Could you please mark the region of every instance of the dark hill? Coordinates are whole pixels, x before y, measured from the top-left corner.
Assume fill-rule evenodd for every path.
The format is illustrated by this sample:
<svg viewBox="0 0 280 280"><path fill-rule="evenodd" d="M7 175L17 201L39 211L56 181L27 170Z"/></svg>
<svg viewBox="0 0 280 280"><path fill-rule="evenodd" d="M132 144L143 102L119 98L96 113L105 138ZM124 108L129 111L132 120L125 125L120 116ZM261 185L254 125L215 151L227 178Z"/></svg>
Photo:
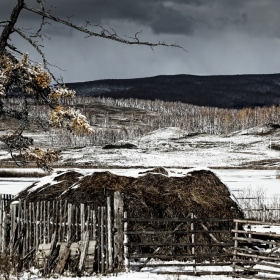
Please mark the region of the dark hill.
<svg viewBox="0 0 280 280"><path fill-rule="evenodd" d="M223 108L239 108L259 106L268 106L280 104L280 74L271 74L267 75L242 75L220 76L205 76L183 75L171 75L132 79L101 80L78 83L68 83L67 86L72 89L75 89L78 95L83 95L100 96L116 98L134 98L151 100L176 101L202 106L211 106Z"/></svg>

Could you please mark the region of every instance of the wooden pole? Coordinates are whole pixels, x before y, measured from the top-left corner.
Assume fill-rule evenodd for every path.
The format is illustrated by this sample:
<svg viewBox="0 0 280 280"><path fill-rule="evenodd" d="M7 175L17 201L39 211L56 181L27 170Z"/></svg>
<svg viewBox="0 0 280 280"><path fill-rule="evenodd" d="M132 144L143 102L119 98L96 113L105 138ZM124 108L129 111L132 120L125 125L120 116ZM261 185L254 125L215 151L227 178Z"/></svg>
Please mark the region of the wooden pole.
<svg viewBox="0 0 280 280"><path fill-rule="evenodd" d="M237 273L236 272L236 261L237 257L238 243L238 239L237 241L238 236L238 232L235 232L234 250L233 255L233 274ZM238 222L235 222L235 230L238 231Z"/></svg>
<svg viewBox="0 0 280 280"><path fill-rule="evenodd" d="M24 212L23 219L23 223L22 221L24 228L25 226L25 233L23 237L23 256L25 256L27 252L27 242L28 226L27 219L28 215L27 210L26 200L24 200L23 203L23 214Z"/></svg>
<svg viewBox="0 0 280 280"><path fill-rule="evenodd" d="M128 246L126 245L124 245L124 261L125 271L128 272L129 272L129 268L128 251ZM128 242L128 235L126 234L128 227L128 222L124 222L124 244L127 244ZM124 212L124 219L127 219L127 212Z"/></svg>
<svg viewBox="0 0 280 280"><path fill-rule="evenodd" d="M2 199L2 195L0 192L0 252L4 252L2 251L3 249L3 229L2 231L3 227L3 210Z"/></svg>
<svg viewBox="0 0 280 280"><path fill-rule="evenodd" d="M72 204L68 204L68 214L67 229L67 242L69 242L71 238L71 234L72 218Z"/></svg>
<svg viewBox="0 0 280 280"><path fill-rule="evenodd" d="M50 237L50 233L51 235L50 230L50 201L48 201L47 204L47 243L50 243L51 238Z"/></svg>
<svg viewBox="0 0 280 280"><path fill-rule="evenodd" d="M85 217L84 208L84 204L80 204L80 208L81 214L80 212L81 224L81 241L84 241L85 225Z"/></svg>
<svg viewBox="0 0 280 280"><path fill-rule="evenodd" d="M113 265L113 259L112 252L113 254L112 246L113 248L112 239L112 216L111 201L111 197L107 197L107 244L108 244L107 248L108 264L108 270L111 271L112 271Z"/></svg>
<svg viewBox="0 0 280 280"><path fill-rule="evenodd" d="M195 264L196 260L195 255L195 245L194 245L192 247L192 255L194 256L193 260L194 264L193 269L193 273L196 274L196 268ZM191 225L191 231L194 231L194 215L195 214L191 213L191 220L192 218ZM192 243L195 244L195 235L193 232L191 235L191 239Z"/></svg>
<svg viewBox="0 0 280 280"><path fill-rule="evenodd" d="M100 237L101 235L100 241L101 239L100 246L101 250L100 254L101 260L101 272L103 275L105 271L104 254L104 207L101 207L100 226Z"/></svg>
<svg viewBox="0 0 280 280"><path fill-rule="evenodd" d="M101 222L101 212L100 207L98 207L97 218L97 247L98 245L97 250L97 270L99 274L101 271L100 263L101 255L101 225L100 226Z"/></svg>
<svg viewBox="0 0 280 280"><path fill-rule="evenodd" d="M38 201L36 204L36 217L35 221L36 233L36 251L37 251L39 243L39 223L38 225L39 221L40 208L40 204Z"/></svg>
<svg viewBox="0 0 280 280"><path fill-rule="evenodd" d="M3 215L2 224L3 225L2 232L2 252L5 252L6 250L7 234L7 215L6 211L3 211Z"/></svg>
<svg viewBox="0 0 280 280"><path fill-rule="evenodd" d="M116 267L120 272L123 262L123 220L124 202L123 195L118 191L114 193L114 267Z"/></svg>

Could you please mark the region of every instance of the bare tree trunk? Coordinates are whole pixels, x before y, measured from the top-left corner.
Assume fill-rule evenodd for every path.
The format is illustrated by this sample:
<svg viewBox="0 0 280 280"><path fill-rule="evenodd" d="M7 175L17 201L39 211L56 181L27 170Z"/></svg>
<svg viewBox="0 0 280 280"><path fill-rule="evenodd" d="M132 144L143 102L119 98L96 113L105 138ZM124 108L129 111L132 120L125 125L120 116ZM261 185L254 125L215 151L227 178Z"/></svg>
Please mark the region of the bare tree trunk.
<svg viewBox="0 0 280 280"><path fill-rule="evenodd" d="M19 0L16 2L18 2L13 9L12 13L11 14L10 19L7 24L4 28L1 35L0 40L0 55L3 55L5 51L5 49L8 44L8 40L10 36L13 32L13 29L18 19L20 13L24 6L24 0Z"/></svg>

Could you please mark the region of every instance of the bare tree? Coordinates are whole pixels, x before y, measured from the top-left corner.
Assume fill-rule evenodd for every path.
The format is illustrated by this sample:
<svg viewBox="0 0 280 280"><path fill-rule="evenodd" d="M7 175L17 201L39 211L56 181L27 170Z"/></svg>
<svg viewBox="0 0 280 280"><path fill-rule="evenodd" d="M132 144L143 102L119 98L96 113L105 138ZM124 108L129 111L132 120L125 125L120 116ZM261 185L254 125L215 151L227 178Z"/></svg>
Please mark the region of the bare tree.
<svg viewBox="0 0 280 280"><path fill-rule="evenodd" d="M152 48L158 46L166 46L183 48L175 44L167 44L163 42L152 43L138 40L139 31L132 37L121 38L113 29L106 29L99 24L93 25L87 20L83 26L79 26L70 21L70 17L66 20L52 15L50 10L47 9L47 1L43 0L34 0L34 6L28 6L25 0L17 0L9 19L7 20L0 20L0 26L2 29L0 40L0 117L5 116L19 120L20 124L12 134L1 136L0 140L5 143L8 150L15 161L19 165L24 165L31 160L36 162L38 166L44 169L49 169L49 164L59 159L59 151L48 150L46 151L38 147L32 148L34 143L32 138L24 136L24 133L32 123L40 124L44 127L50 126L61 127L65 127L74 133L91 133L92 129L84 116L77 111L70 107L62 104L61 99L73 99L75 92L66 88L62 85L60 80L55 77L50 70L50 65L38 41L43 39L45 35L43 31L45 24L52 22L56 22L74 29L86 34L86 37L99 37L125 44L132 45L144 45ZM16 33L29 43L38 52L42 59L42 65L37 63L31 62L28 56L12 43L11 34ZM42 21L38 24L38 29L33 32L17 26L20 15L24 10L40 16ZM50 120L39 119L33 115L28 109L28 101L31 96L34 103L48 105L51 111ZM7 107L9 93L16 89L18 90L24 99L24 106L18 110ZM52 85L54 80L57 85ZM37 4L39 8L35 8Z"/></svg>

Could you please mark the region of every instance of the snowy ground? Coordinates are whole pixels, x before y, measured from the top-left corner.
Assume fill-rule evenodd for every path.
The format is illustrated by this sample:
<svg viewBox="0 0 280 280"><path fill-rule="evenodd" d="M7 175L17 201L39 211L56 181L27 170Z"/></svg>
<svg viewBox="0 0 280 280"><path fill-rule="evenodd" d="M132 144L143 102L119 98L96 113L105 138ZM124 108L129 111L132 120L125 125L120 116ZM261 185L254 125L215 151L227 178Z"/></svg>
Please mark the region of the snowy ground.
<svg viewBox="0 0 280 280"><path fill-rule="evenodd" d="M68 164L92 166L102 166L106 168L95 171L109 170L105 167L120 166L130 169L108 169L112 172L119 174L130 176L138 176L138 172L148 167L162 166L167 168L170 176L183 176L187 171L187 167L201 166L212 167L225 167L229 168L254 166L255 167L270 168L274 170L226 169L216 169L214 171L227 186L234 192L246 187L257 188L262 188L266 191L267 197L280 195L280 180L275 178L280 167L280 151L271 149L271 144L279 144L279 135L275 134L266 134L268 128L264 127L236 133L226 136L194 135L189 135L188 133L177 128L166 128L158 130L138 139L128 142L136 145L138 149L121 149L105 150L100 147L88 147L73 149L63 150L63 164ZM184 279L193 280L198 278L193 276L165 275L158 275L149 271L144 272L138 272L122 273L117 276L107 276L89 277L84 279L116 279L123 280L127 279L140 280L146 279L161 280L182 280ZM0 178L0 192L5 193L11 193L15 194L33 182L38 180L38 178ZM226 276L201 276L200 279L205 280L223 280L231 278ZM6 152L0 151L0 159L6 159L8 156ZM38 279L41 277L35 276L27 275L22 279ZM92 172L93 170L87 169L82 172ZM64 280L74 278L60 277ZM222 270L224 268L218 267L217 270ZM231 270L227 266L226 270ZM137 168L139 165L141 169Z"/></svg>
<svg viewBox="0 0 280 280"><path fill-rule="evenodd" d="M134 167L152 167L156 166L171 167L192 167L199 166L234 168L238 167L261 168L280 168L280 129L273 130L270 126L262 126L243 131L232 133L228 135L218 135L196 134L174 127L163 128L159 129L139 138L124 142L138 146L134 149L102 149L102 147L93 146L79 147L69 149L65 148L62 153L63 158L60 163L65 165L96 166L111 167L115 166ZM44 143L47 135L30 135L35 138L35 143ZM0 149L0 160L7 160L10 156L8 153Z"/></svg>
<svg viewBox="0 0 280 280"><path fill-rule="evenodd" d="M206 135L202 134L196 135L188 134L188 132L175 127L170 127L157 130L137 139L128 142L137 146L137 149L121 149L105 150L100 147L86 147L74 150L63 150L63 163L74 163L82 165L105 166L140 166L144 167L153 166L180 167L193 167L197 165L211 167L246 167L250 166L269 167L276 168L280 167L280 151L271 149L272 146L279 143L279 137L278 133L264 134L269 132L267 127L262 127L244 131L237 132L228 136Z"/></svg>

